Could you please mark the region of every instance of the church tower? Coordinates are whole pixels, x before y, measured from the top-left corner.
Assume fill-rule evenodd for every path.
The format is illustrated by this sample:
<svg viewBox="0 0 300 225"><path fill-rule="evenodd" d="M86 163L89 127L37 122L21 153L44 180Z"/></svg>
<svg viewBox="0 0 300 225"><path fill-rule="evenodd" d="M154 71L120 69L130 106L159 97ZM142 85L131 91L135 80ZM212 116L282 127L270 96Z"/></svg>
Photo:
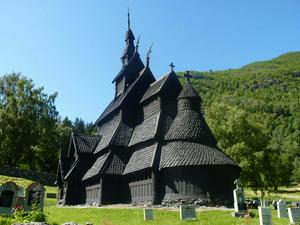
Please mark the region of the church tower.
<svg viewBox="0 0 300 225"><path fill-rule="evenodd" d="M136 80L139 75L139 73L144 67L144 65L142 61L138 52L139 43L139 39L138 39L135 47L134 42L135 38L130 26L130 16L128 11L128 29L126 33L125 38L126 45L121 58L122 63L122 67L121 70L116 76L111 83L115 83L115 98L117 98L124 93L129 86Z"/></svg>

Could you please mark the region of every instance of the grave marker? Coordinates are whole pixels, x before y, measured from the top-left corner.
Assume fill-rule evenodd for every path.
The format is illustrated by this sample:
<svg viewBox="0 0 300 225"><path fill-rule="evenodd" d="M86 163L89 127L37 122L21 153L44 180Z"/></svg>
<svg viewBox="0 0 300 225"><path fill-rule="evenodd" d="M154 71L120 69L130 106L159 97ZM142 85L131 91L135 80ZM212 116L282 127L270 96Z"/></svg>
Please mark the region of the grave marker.
<svg viewBox="0 0 300 225"><path fill-rule="evenodd" d="M27 187L26 190L25 205L25 209L29 211L31 210L33 205L35 204L42 210L43 210L44 204L44 198L45 188L39 183L33 183Z"/></svg>
<svg viewBox="0 0 300 225"><path fill-rule="evenodd" d="M300 208L288 208L288 212L290 224L297 225L295 224L299 225L300 223Z"/></svg>
<svg viewBox="0 0 300 225"><path fill-rule="evenodd" d="M148 209L144 209L144 219L145 221L149 220L153 220L153 210L149 208Z"/></svg>
<svg viewBox="0 0 300 225"><path fill-rule="evenodd" d="M14 182L10 182L10 181L5 183L0 186L0 214L11 215L12 211L15 207L16 206L17 194L19 188Z"/></svg>
<svg viewBox="0 0 300 225"><path fill-rule="evenodd" d="M180 219L183 220L196 220L196 214L195 207L191 205L181 205L180 208Z"/></svg>
<svg viewBox="0 0 300 225"><path fill-rule="evenodd" d="M259 221L260 225L270 225L272 224L271 219L271 211L269 207L258 207L259 215Z"/></svg>
<svg viewBox="0 0 300 225"><path fill-rule="evenodd" d="M280 200L277 203L277 214L278 218L288 218L287 209L287 207L284 201Z"/></svg>
<svg viewBox="0 0 300 225"><path fill-rule="evenodd" d="M238 181L236 180L235 179L236 189L233 190L234 202L234 207L235 211L232 214L233 217L244 217L247 211L247 205L246 203L243 189L238 186Z"/></svg>

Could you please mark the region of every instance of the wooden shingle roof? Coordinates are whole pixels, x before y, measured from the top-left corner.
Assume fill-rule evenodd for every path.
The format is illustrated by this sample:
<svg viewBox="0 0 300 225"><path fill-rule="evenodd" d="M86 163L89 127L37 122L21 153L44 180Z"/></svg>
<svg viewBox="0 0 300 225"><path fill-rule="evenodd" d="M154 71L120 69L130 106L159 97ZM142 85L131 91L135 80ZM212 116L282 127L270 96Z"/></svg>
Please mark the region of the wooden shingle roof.
<svg viewBox="0 0 300 225"><path fill-rule="evenodd" d="M174 78L178 80L176 73L174 71L170 71L170 72L159 80L155 81L157 82L152 83L143 96L140 102L140 103L145 101L153 96L154 96L160 93L164 90L165 86L169 85L171 85L167 82ZM173 86L174 84L174 83L172 84ZM178 82L179 84L179 81Z"/></svg>
<svg viewBox="0 0 300 225"><path fill-rule="evenodd" d="M123 122L117 132L116 136L113 141L114 146L115 145L122 146L128 146L133 130L134 129L124 123Z"/></svg>
<svg viewBox="0 0 300 225"><path fill-rule="evenodd" d="M127 174L135 172L152 167L153 165L155 154L156 154L157 144L153 144L149 146L141 149L134 152L133 153L128 163L127 164L123 173L124 175Z"/></svg>
<svg viewBox="0 0 300 225"><path fill-rule="evenodd" d="M186 98L197 98L201 99L200 97L194 88L193 88L192 84L188 83L186 83L184 87L180 93L177 99Z"/></svg>
<svg viewBox="0 0 300 225"><path fill-rule="evenodd" d="M112 142L113 138L122 122L121 121L121 113L120 113L116 115L110 120L105 123L99 128L98 132L101 137L101 140L97 146L94 152L95 154L99 152L103 149L105 148Z"/></svg>
<svg viewBox="0 0 300 225"><path fill-rule="evenodd" d="M99 136L93 135L89 135L73 133L73 139L77 153L93 153L93 152L101 139L101 137Z"/></svg>
<svg viewBox="0 0 300 225"><path fill-rule="evenodd" d="M126 157L125 159L124 155L118 154L116 152L112 152L109 158L109 162L107 163L106 167L103 172L104 174L117 175L122 175L123 172L125 168L126 164Z"/></svg>
<svg viewBox="0 0 300 225"><path fill-rule="evenodd" d="M184 110L178 112L168 131L165 136L165 140L169 141L174 140L187 140L192 141L199 142L203 144L207 144L211 146L215 146L216 144L216 140L213 135L203 117L200 112L196 112L192 110Z"/></svg>
<svg viewBox="0 0 300 225"><path fill-rule="evenodd" d="M87 170L91 167L93 163L93 159L89 157L89 158L84 157L75 160L67 174L64 178L65 180L69 179L76 180L80 181L85 174Z"/></svg>
<svg viewBox="0 0 300 225"><path fill-rule="evenodd" d="M184 166L193 166L214 165L231 165L236 166L235 162L227 156L227 155L217 148L210 147L202 144L198 143L179 141L173 141L175 142L170 142L163 146L161 151L161 155L159 168L161 169L173 167Z"/></svg>
<svg viewBox="0 0 300 225"><path fill-rule="evenodd" d="M121 106L131 95L131 93L133 93L135 89L138 89L141 82L149 82L149 85L155 81L155 79L152 73L148 73L146 69L144 72L142 71L135 81L126 89L124 93L119 96L111 101L111 102L100 116L95 123L96 124L98 124L105 118L110 114L121 107Z"/></svg>
<svg viewBox="0 0 300 225"><path fill-rule="evenodd" d="M108 152L103 155L99 156L93 164L85 174L82 179L82 180L86 180L95 176L98 175L108 157L109 153L110 152Z"/></svg>
<svg viewBox="0 0 300 225"><path fill-rule="evenodd" d="M114 82L121 78L121 77L126 76L130 76L134 75L138 76L141 70L143 70L144 66L143 62L142 61L138 52L136 51L135 51L132 57L129 61L128 65L122 67L120 71L113 80L112 82Z"/></svg>
<svg viewBox="0 0 300 225"><path fill-rule="evenodd" d="M156 81L152 83L145 93L140 102L142 102L155 95L156 94L158 94L161 90L168 77L166 76L165 76L159 80Z"/></svg>
<svg viewBox="0 0 300 225"><path fill-rule="evenodd" d="M158 124L161 112L157 112L156 113L149 117L143 120L142 123L141 123L135 127L131 137L131 139L129 143L129 146L131 146L135 144L149 140L155 137L155 136L157 132Z"/></svg>

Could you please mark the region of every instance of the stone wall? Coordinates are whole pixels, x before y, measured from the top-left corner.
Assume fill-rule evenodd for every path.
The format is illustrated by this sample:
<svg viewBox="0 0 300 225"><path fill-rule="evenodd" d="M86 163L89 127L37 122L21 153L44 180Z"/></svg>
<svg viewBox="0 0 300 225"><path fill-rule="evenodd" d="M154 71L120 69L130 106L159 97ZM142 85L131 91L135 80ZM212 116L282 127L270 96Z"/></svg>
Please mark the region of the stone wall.
<svg viewBox="0 0 300 225"><path fill-rule="evenodd" d="M54 183L56 179L56 175L43 172L39 172L27 170L20 169L7 166L0 166L0 175L15 177L19 177L32 180L38 182L42 183L44 185L51 186L55 186Z"/></svg>

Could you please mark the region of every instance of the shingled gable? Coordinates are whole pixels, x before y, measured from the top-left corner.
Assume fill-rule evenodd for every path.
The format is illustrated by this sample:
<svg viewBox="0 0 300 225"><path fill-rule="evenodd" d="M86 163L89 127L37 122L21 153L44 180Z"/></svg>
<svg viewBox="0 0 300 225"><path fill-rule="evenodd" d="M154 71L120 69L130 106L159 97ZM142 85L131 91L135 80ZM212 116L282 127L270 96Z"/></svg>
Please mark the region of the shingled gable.
<svg viewBox="0 0 300 225"><path fill-rule="evenodd" d="M99 175L101 170L102 170L104 164L108 157L110 153L111 152L108 152L98 157L94 163L85 174L82 179L82 180L86 180L94 177L95 176Z"/></svg>
<svg viewBox="0 0 300 225"><path fill-rule="evenodd" d="M88 135L73 133L73 140L75 144L75 148L78 154L90 153L89 154L93 153L101 138L100 136L92 135Z"/></svg>
<svg viewBox="0 0 300 225"><path fill-rule="evenodd" d="M149 169L153 167L156 152L158 145L157 143L144 148L134 151L128 163L127 164L125 169L123 173L125 175L136 172L146 169Z"/></svg>
<svg viewBox="0 0 300 225"><path fill-rule="evenodd" d="M172 70L161 79L151 84L147 91L145 93L143 97L140 102L140 106L144 107L151 107L146 110L151 112L144 113L144 117L141 122L136 125L132 134L131 141L130 139L129 146L131 146L144 142L149 140L155 138L159 131L162 122L161 120L163 115L161 110L161 101L167 99L172 98L172 95L178 95L179 90L181 90L181 86L177 77L176 73ZM157 98L161 96L162 100ZM156 103L159 106L155 106Z"/></svg>
<svg viewBox="0 0 300 225"><path fill-rule="evenodd" d="M93 161L92 157L93 153L101 138L100 136L79 134L72 132L71 136L71 140L69 154L72 154L70 150L73 148L75 152L75 161L70 158L68 159L64 159L62 158L60 163L62 167L66 163L65 167L69 167L68 171L63 177L64 180L70 179L74 178L72 179L80 180L92 163Z"/></svg>
<svg viewBox="0 0 300 225"><path fill-rule="evenodd" d="M159 80L153 82L145 93L140 102L141 103L149 99L158 95L162 92L166 91L167 92L171 90L167 90L172 88L175 89L179 87L181 90L181 86L177 77L176 73L172 70L170 72ZM169 86L172 85L172 87ZM173 87L176 86L178 87Z"/></svg>

